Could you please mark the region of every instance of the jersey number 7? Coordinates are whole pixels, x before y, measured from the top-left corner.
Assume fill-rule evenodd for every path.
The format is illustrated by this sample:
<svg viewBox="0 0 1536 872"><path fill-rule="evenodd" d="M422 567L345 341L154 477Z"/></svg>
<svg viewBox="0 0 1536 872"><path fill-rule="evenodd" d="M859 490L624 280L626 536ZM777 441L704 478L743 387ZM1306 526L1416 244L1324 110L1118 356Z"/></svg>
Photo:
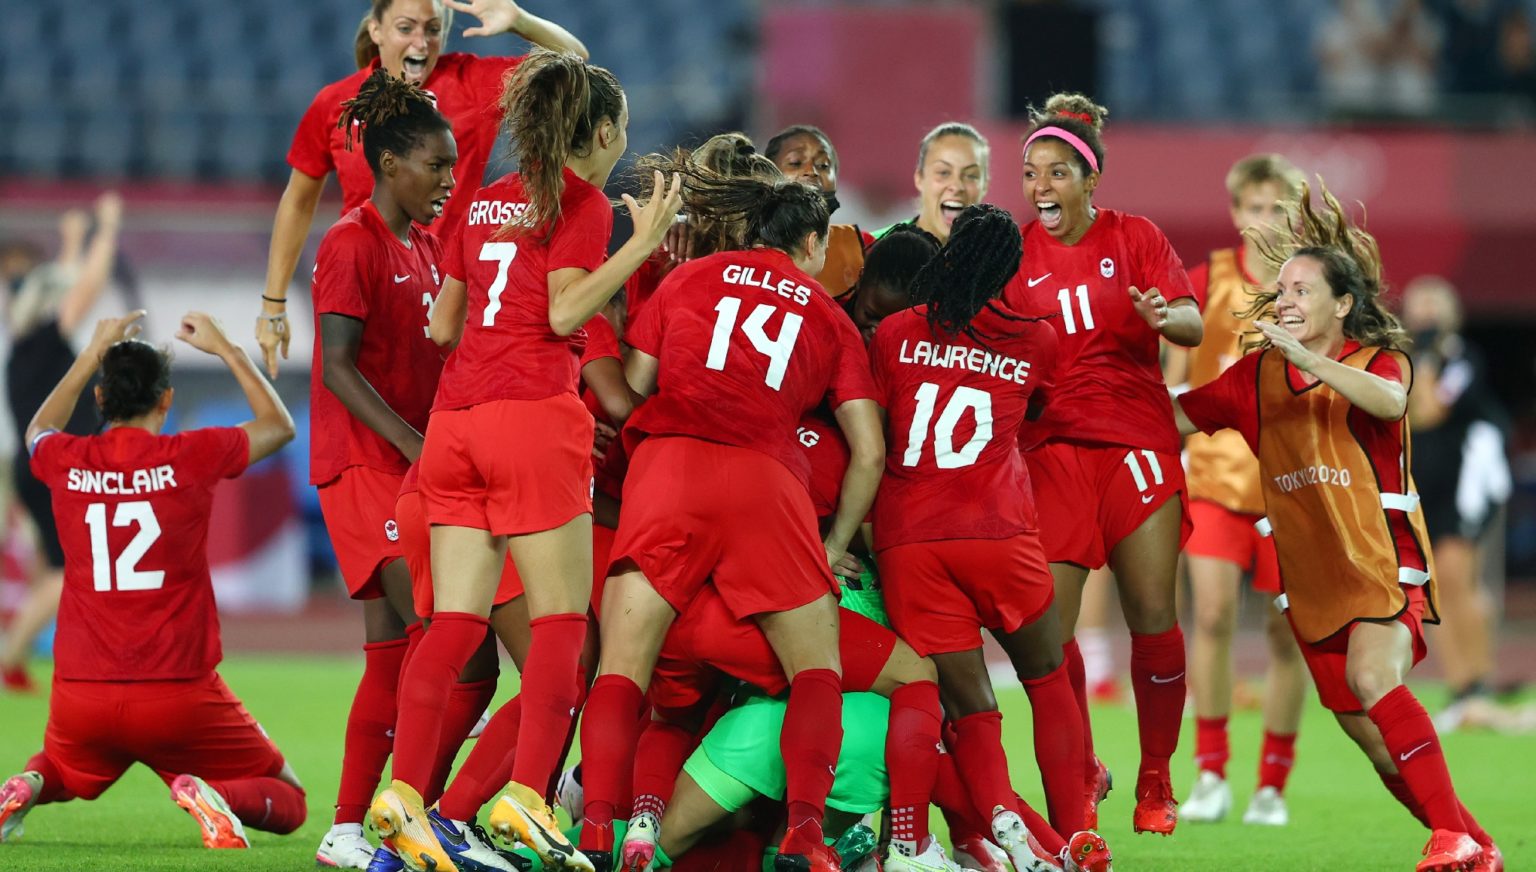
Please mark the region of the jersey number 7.
<svg viewBox="0 0 1536 872"><path fill-rule="evenodd" d="M132 501L117 504L111 523L115 527L138 526L138 532L113 562L109 549L107 525L107 503L92 503L87 508L85 519L89 528L92 554L93 586L96 591L108 591L113 589L113 569L116 575L116 588L121 591L137 591L161 589L166 573L162 570L147 571L138 569L137 563L160 536L161 528L150 502L144 501Z"/></svg>
<svg viewBox="0 0 1536 872"><path fill-rule="evenodd" d="M769 363L764 382L775 391L780 391L803 321L803 316L790 312L785 312L782 326L777 339L770 339L763 329L768 319L778 308L769 304L758 304L741 325L742 332L757 351L768 357ZM707 369L724 371L729 348L731 335L736 326L742 303L740 298L725 296L716 305L717 316L705 364Z"/></svg>

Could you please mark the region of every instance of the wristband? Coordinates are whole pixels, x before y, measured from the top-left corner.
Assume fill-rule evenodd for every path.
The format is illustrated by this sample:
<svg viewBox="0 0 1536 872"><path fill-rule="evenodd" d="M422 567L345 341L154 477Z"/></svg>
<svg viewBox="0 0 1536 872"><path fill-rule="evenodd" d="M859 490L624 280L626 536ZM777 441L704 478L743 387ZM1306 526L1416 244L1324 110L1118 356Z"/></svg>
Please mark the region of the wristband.
<svg viewBox="0 0 1536 872"><path fill-rule="evenodd" d="M271 303L286 304L286 298L274 298L263 294L261 298L265 301Z"/></svg>

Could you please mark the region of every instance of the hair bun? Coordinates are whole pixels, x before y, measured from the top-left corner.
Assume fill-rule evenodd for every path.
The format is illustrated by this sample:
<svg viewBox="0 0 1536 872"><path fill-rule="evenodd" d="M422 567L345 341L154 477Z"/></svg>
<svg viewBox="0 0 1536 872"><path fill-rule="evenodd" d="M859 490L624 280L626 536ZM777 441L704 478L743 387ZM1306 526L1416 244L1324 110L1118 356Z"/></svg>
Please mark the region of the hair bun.
<svg viewBox="0 0 1536 872"><path fill-rule="evenodd" d="M1046 102L1043 114L1045 118L1055 117L1070 118L1085 123L1097 133L1102 132L1103 125L1109 113L1108 109L1098 104L1086 95L1075 92L1064 92L1052 95Z"/></svg>

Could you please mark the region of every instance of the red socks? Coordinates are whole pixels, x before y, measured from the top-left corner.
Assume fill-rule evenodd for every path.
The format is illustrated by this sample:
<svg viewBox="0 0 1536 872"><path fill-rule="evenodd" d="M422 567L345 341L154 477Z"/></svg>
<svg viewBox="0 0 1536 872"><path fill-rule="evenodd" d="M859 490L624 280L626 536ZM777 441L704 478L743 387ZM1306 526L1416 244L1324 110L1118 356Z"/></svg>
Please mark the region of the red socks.
<svg viewBox="0 0 1536 872"><path fill-rule="evenodd" d="M1423 811L1431 829L1443 829L1455 832L1468 832L1433 723L1422 706L1405 686L1398 686L1370 708L1367 714L1380 731L1402 779Z"/></svg>
<svg viewBox="0 0 1536 872"><path fill-rule="evenodd" d="M640 737L639 715L645 703L644 693L629 677L612 674L599 676L591 690L582 721L582 743L584 810L580 847L584 850L612 849L612 825L617 807L628 801L632 793L632 759Z"/></svg>
<svg viewBox="0 0 1536 872"><path fill-rule="evenodd" d="M224 798L244 826L281 835L293 832L304 823L307 813L304 791L285 781L270 777L224 781L207 780L207 784Z"/></svg>
<svg viewBox="0 0 1536 872"><path fill-rule="evenodd" d="M1199 772L1209 771L1225 779L1227 765L1230 759L1230 751L1227 716L1215 718L1196 718L1196 730L1195 761Z"/></svg>
<svg viewBox="0 0 1536 872"><path fill-rule="evenodd" d="M1155 634L1132 634L1131 675L1137 710L1141 755L1141 776L1156 772L1162 781L1168 778L1169 762L1177 747L1186 694L1184 637L1176 624L1166 632Z"/></svg>
<svg viewBox="0 0 1536 872"><path fill-rule="evenodd" d="M341 772L334 823L361 823L378 787L380 778L393 746L392 732L396 721L397 692L408 645L407 639L364 644L365 666L348 716Z"/></svg>
<svg viewBox="0 0 1536 872"><path fill-rule="evenodd" d="M1077 641L1074 637L1063 644L1064 663L1080 715L1083 728L1085 763L1084 771L1086 783L1095 784L1098 776L1093 745L1091 721L1088 702L1085 664Z"/></svg>
<svg viewBox="0 0 1536 872"><path fill-rule="evenodd" d="M959 772L967 784L977 812L987 822L990 833L990 823L997 807L1017 812L1016 796L1009 779L1007 759L1002 744L1002 714L996 711L974 713L953 722L957 737L951 748Z"/></svg>
<svg viewBox="0 0 1536 872"><path fill-rule="evenodd" d="M437 758L448 702L462 668L483 642L489 625L485 618L469 613L439 612L434 617L418 648L413 652L400 686L399 713L395 727L393 775L423 793L429 784Z"/></svg>
<svg viewBox="0 0 1536 872"><path fill-rule="evenodd" d="M799 672L792 680L781 735L780 747L786 770L786 800L789 826L792 830L808 821L815 823L819 831L825 812L825 802L835 776L835 768L842 741L842 698L841 679L836 671L829 669L812 669Z"/></svg>
<svg viewBox="0 0 1536 872"><path fill-rule="evenodd" d="M521 714L520 697L515 697L502 705L493 715L450 786L444 793L439 803L440 813L453 820L465 821L473 819L481 808L501 790L510 778L511 763L517 745Z"/></svg>
<svg viewBox="0 0 1536 872"><path fill-rule="evenodd" d="M422 794L425 804L428 808L440 798L453 764L463 744L495 695L497 679L493 677L478 682L456 683L450 692L442 723L443 728L438 744L438 752L426 791Z"/></svg>
<svg viewBox="0 0 1536 872"><path fill-rule="evenodd" d="M911 848L910 854L915 855L928 835L928 810L937 776L942 717L938 686L930 680L903 685L891 694L885 757L890 784L891 836Z"/></svg>
<svg viewBox="0 0 1536 872"><path fill-rule="evenodd" d="M1055 670L1039 679L1020 679L1029 698L1033 715L1033 731L1036 761L1041 773L1051 825L1059 833L1072 834L1084 829L1085 795L1082 773L1085 769L1083 729L1065 662Z"/></svg>
<svg viewBox="0 0 1536 872"><path fill-rule="evenodd" d="M642 722L642 732L634 758L633 781L634 813L650 812L660 820L672 795L678 775L697 743L696 736L682 726L658 721Z"/></svg>
<svg viewBox="0 0 1536 872"><path fill-rule="evenodd" d="M1265 731L1261 752L1258 785L1262 787L1272 787L1278 792L1283 792L1295 761L1295 750L1296 734L1282 735Z"/></svg>
<svg viewBox="0 0 1536 872"><path fill-rule="evenodd" d="M529 652L523 668L521 694L522 718L511 780L535 790L544 790L561 762L559 755L566 740L583 691L572 678L577 674L580 655L586 637L587 619L586 614L566 613L544 616L530 621L531 634Z"/></svg>

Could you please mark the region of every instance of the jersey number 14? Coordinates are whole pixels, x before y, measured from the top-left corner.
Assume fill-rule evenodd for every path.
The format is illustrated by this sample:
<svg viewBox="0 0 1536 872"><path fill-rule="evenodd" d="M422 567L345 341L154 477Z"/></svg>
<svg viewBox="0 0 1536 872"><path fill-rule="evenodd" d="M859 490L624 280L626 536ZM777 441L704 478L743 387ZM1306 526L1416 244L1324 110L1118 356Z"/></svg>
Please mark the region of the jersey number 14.
<svg viewBox="0 0 1536 872"><path fill-rule="evenodd" d="M802 315L786 312L777 338L769 338L764 329L767 321L778 308L769 304L758 304L741 324L741 331L757 351L768 358L768 367L764 377L765 383L775 391L780 391L803 321ZM706 368L724 372L732 334L736 327L742 304L741 298L727 296L721 298L715 307L717 315L705 364Z"/></svg>

